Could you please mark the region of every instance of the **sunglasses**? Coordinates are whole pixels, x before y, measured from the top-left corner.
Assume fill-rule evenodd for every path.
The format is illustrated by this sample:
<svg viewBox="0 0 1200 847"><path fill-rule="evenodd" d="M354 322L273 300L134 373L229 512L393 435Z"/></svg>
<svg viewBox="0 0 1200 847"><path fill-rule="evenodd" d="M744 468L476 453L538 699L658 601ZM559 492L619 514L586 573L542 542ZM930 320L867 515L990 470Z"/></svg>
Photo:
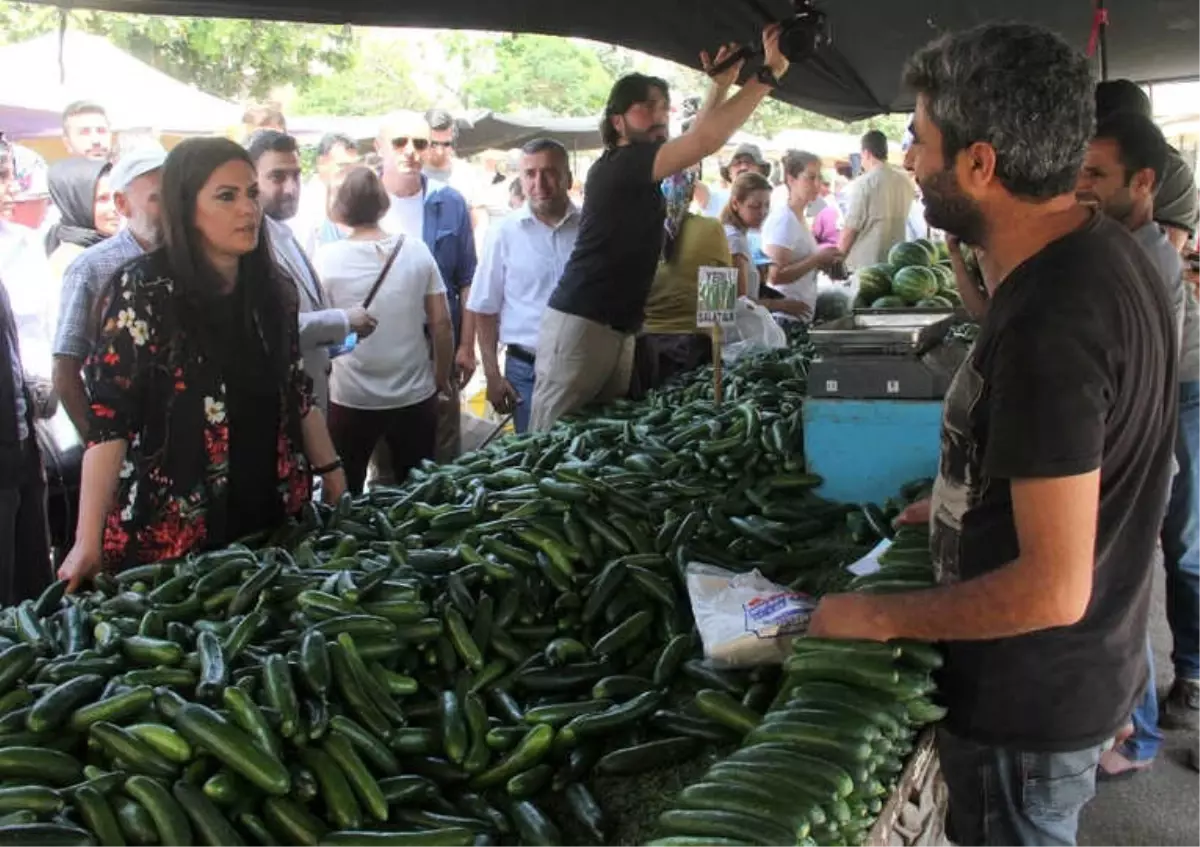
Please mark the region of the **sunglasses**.
<svg viewBox="0 0 1200 847"><path fill-rule="evenodd" d="M415 151L419 153L424 152L430 145L429 139L420 138L410 138L405 136L393 137L391 142L394 149L400 150L407 147L410 142L410 140Z"/></svg>

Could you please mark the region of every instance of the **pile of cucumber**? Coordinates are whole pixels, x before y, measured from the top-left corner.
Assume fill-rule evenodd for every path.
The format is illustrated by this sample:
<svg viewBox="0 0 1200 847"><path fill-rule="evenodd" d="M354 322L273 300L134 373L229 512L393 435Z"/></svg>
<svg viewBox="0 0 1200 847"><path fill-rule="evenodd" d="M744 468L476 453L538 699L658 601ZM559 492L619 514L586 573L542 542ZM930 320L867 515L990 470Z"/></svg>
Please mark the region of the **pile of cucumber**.
<svg viewBox="0 0 1200 847"><path fill-rule="evenodd" d="M801 348L742 359L725 374L729 401L717 408L701 374L639 403L620 403L546 433L507 438L447 466L424 465L406 484L327 507L315 505L275 533L216 551L100 576L88 591L68 597L59 582L38 598L0 611L0 844L344 844L611 843L615 835L592 791L594 776L625 777L736 746L781 691L779 668L723 673L703 664L682 577L687 562L704 562L738 570L757 567L776 581L816 593L844 588L851 579L843 567L871 548L882 532L855 532L865 513L856 507L827 502L812 492L821 480L804 472L799 422L808 354Z"/></svg>
<svg viewBox="0 0 1200 847"><path fill-rule="evenodd" d="M784 665L784 677L777 697L763 719L727 701L723 707L738 718L745 732L740 748L711 767L699 781L685 788L660 817L656 847L728 847L750 843L767 845L790 844L850 845L862 843L896 785L921 727L941 719L946 712L929 698L935 688L930 674L942 664L941 654L931 645L913 642L882 643L799 638ZM856 578L856 587L873 591L908 590L932 586L927 527L901 526L876 575Z"/></svg>

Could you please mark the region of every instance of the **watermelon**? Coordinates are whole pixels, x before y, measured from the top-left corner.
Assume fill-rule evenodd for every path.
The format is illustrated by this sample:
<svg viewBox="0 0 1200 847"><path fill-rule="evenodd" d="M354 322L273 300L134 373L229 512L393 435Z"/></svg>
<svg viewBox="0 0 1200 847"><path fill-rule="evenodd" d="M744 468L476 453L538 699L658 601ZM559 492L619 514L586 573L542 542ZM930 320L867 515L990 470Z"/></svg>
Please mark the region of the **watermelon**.
<svg viewBox="0 0 1200 847"><path fill-rule="evenodd" d="M950 249L948 243L945 241L938 241L934 243L936 257L936 261L941 262L948 262L950 257Z"/></svg>
<svg viewBox="0 0 1200 847"><path fill-rule="evenodd" d="M955 275L952 269L948 265L934 265L933 270L938 277L939 287L939 291L950 290L956 290L957 285Z"/></svg>
<svg viewBox="0 0 1200 847"><path fill-rule="evenodd" d="M926 298L916 303L916 308L941 309L950 309L954 308L954 304L945 297L935 296L934 297Z"/></svg>
<svg viewBox="0 0 1200 847"><path fill-rule="evenodd" d="M890 264L875 264L862 269L857 272L858 292L869 303L880 297L890 294L893 275L893 270Z"/></svg>
<svg viewBox="0 0 1200 847"><path fill-rule="evenodd" d="M894 295L889 295L877 299L871 303L871 309L888 309L907 308L908 305L904 298Z"/></svg>
<svg viewBox="0 0 1200 847"><path fill-rule="evenodd" d="M934 262L931 250L927 250L920 242L902 242L892 247L888 254L888 263L896 270L912 266L931 266Z"/></svg>
<svg viewBox="0 0 1200 847"><path fill-rule="evenodd" d="M938 293L940 287L938 275L929 267L920 267L914 266L904 268L898 271L893 281L893 293L912 303L934 296Z"/></svg>
<svg viewBox="0 0 1200 847"><path fill-rule="evenodd" d="M826 290L818 295L815 305L814 314L814 322L821 322L834 320L846 316L850 311L850 299L848 293L836 290Z"/></svg>
<svg viewBox="0 0 1200 847"><path fill-rule="evenodd" d="M937 249L934 243L929 239L925 238L921 238L913 241L912 243L920 245L930 257L930 264L937 262L939 257Z"/></svg>

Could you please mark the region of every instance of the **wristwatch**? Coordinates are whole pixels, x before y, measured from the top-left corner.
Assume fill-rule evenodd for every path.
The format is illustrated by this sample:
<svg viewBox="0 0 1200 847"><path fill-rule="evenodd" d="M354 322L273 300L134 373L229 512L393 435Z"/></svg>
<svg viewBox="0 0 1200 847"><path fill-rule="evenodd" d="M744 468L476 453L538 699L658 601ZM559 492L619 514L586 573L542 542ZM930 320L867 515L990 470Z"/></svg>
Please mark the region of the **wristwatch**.
<svg viewBox="0 0 1200 847"><path fill-rule="evenodd" d="M756 71L755 76L757 80L765 85L772 87L778 87L779 81L770 67L763 65Z"/></svg>

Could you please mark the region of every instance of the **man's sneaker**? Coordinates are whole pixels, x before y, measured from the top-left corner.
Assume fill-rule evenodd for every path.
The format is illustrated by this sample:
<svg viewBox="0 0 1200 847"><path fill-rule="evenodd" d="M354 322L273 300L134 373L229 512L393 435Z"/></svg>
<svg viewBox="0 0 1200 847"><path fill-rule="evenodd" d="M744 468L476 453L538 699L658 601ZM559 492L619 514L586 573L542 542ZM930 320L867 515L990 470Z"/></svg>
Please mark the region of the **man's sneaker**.
<svg viewBox="0 0 1200 847"><path fill-rule="evenodd" d="M1177 678L1163 702L1160 715L1160 725L1165 728L1174 729L1196 730L1200 721L1200 680L1186 680Z"/></svg>

